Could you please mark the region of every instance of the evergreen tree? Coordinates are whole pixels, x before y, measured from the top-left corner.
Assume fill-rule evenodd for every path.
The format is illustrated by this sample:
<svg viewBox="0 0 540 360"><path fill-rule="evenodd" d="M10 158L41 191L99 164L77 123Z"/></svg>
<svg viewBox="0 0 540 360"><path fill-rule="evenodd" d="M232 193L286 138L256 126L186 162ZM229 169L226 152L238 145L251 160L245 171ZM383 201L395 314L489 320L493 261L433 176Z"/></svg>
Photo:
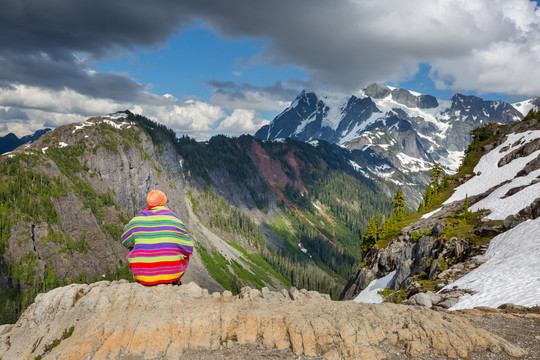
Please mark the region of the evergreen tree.
<svg viewBox="0 0 540 360"><path fill-rule="evenodd" d="M435 195L438 191L440 182L444 173L444 171L440 163L436 162L433 166L428 172L430 174L431 178L431 182Z"/></svg>
<svg viewBox="0 0 540 360"><path fill-rule="evenodd" d="M424 195L423 200L420 205L418 211L421 211L429 207L432 203L434 195L434 191L431 184L429 184Z"/></svg>
<svg viewBox="0 0 540 360"><path fill-rule="evenodd" d="M406 202L402 189L399 189L396 193L392 200L394 217L398 220L401 219L405 210Z"/></svg>

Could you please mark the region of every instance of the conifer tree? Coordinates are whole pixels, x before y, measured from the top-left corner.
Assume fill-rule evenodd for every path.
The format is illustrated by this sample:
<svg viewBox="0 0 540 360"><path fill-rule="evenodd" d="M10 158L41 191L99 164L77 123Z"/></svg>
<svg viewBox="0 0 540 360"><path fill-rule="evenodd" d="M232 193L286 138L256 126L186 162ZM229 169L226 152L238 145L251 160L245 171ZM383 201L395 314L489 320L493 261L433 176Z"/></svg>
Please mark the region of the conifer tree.
<svg viewBox="0 0 540 360"><path fill-rule="evenodd" d="M437 192L439 185L441 178L442 180L442 176L444 173L444 171L440 163L436 162L433 166L428 172L430 174L431 178L431 184L433 185L433 189L435 193Z"/></svg>
<svg viewBox="0 0 540 360"><path fill-rule="evenodd" d="M392 200L394 216L396 220L400 220L402 217L405 210L406 200L403 194L403 193L402 189L399 189L396 193Z"/></svg>

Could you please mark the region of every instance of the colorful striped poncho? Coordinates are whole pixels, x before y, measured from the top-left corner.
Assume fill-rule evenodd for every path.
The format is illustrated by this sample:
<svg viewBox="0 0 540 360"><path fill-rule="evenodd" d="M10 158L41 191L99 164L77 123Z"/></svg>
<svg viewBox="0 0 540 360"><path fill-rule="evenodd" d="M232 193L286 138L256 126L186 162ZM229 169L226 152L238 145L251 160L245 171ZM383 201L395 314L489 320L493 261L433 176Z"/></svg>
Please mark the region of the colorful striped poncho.
<svg viewBox="0 0 540 360"><path fill-rule="evenodd" d="M157 206L143 212L135 217L126 225L121 238L123 246L127 248L133 247L127 256L134 279L143 284L150 285L174 282L182 277L188 265L190 255L193 250L193 244L182 221L170 210L163 206Z"/></svg>

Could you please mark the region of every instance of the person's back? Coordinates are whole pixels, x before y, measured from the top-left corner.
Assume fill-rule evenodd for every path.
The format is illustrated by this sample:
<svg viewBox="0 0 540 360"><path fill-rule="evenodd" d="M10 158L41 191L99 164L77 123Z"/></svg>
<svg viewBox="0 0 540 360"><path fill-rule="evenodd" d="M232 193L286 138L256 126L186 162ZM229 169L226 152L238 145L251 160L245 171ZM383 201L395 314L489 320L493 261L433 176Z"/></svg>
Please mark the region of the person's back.
<svg viewBox="0 0 540 360"><path fill-rule="evenodd" d="M164 193L158 190L152 190L148 195L147 200L149 207L140 214L134 217L125 227L122 237L122 244L128 248L132 248L127 256L134 279L145 285L176 282L183 276L188 265L190 255L193 250L193 244L184 225L175 213L165 207L167 199Z"/></svg>

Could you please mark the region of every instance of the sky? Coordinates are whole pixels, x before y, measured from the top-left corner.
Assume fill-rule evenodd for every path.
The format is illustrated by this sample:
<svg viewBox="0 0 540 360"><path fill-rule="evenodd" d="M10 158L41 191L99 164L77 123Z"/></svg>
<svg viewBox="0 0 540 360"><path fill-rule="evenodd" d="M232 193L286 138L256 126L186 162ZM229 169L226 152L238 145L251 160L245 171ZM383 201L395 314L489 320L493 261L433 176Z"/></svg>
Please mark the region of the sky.
<svg viewBox="0 0 540 360"><path fill-rule="evenodd" d="M291 0L181 0L84 0L72 1L48 0L0 0L0 136L12 131L20 137L41 129L127 109L162 123L176 131L202 140L219 133L230 135L253 133L285 109L302 89L328 93L352 94L375 81L447 99L457 92L479 96L488 99L516 102L540 95L540 8L537 1L513 0Z"/></svg>

